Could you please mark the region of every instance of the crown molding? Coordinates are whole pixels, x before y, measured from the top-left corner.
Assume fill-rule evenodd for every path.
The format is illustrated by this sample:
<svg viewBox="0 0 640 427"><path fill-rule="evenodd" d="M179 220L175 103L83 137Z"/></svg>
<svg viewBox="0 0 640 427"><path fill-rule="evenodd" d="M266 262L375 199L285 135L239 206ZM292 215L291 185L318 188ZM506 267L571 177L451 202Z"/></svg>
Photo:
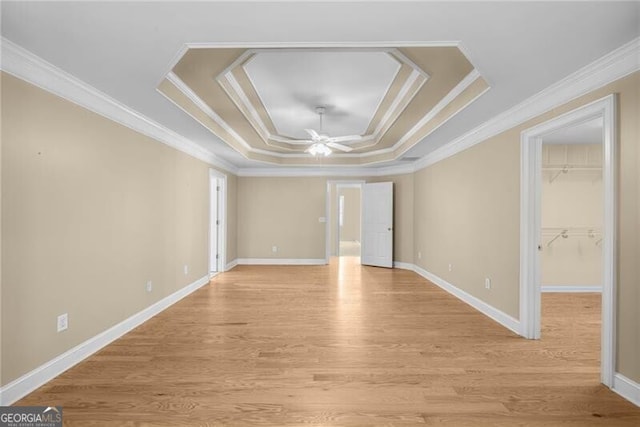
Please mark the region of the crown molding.
<svg viewBox="0 0 640 427"><path fill-rule="evenodd" d="M198 145L144 116L7 39L2 37L2 58L0 69L8 73L147 136L223 170L241 176L280 176L284 177L309 176L379 176L411 173L429 166L469 148L541 114L639 70L640 37L631 41L490 120L412 163L386 167L309 167L239 168ZM264 48L273 47L333 47L358 48L388 46L463 46L457 42L430 43L393 42L383 43L300 43L296 44L272 43L243 43L242 47ZM176 62L188 48L227 47L241 46L237 43L185 44L172 60Z"/></svg>
<svg viewBox="0 0 640 427"><path fill-rule="evenodd" d="M239 169L237 175L241 177L371 177L397 175L413 173L416 169L410 164L383 167L343 167L335 166L313 167L285 167L259 168L243 168Z"/></svg>
<svg viewBox="0 0 640 427"><path fill-rule="evenodd" d="M640 37L625 44L534 95L521 103L498 115L481 125L426 155L414 163L415 170L419 170L427 167L487 140L492 137L515 127L548 111L624 77L640 69Z"/></svg>
<svg viewBox="0 0 640 427"><path fill-rule="evenodd" d="M44 90L120 124L182 152L216 167L232 173L237 173L238 168L184 137L137 112L104 93L32 53L7 39L2 36L2 57L1 70L30 83Z"/></svg>

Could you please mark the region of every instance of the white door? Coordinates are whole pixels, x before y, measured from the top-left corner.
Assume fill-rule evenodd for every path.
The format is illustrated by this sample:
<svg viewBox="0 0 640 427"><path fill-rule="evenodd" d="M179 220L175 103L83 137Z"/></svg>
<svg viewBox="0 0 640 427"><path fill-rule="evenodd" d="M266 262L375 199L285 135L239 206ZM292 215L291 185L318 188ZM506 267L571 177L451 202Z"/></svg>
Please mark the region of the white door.
<svg viewBox="0 0 640 427"><path fill-rule="evenodd" d="M364 184L362 188L362 235L361 260L362 264L393 268L393 182L378 183Z"/></svg>
<svg viewBox="0 0 640 427"><path fill-rule="evenodd" d="M210 272L218 272L218 260L219 256L218 245L218 230L219 226L218 201L220 187L218 179L211 178L210 183L210 234L209 238L210 246Z"/></svg>

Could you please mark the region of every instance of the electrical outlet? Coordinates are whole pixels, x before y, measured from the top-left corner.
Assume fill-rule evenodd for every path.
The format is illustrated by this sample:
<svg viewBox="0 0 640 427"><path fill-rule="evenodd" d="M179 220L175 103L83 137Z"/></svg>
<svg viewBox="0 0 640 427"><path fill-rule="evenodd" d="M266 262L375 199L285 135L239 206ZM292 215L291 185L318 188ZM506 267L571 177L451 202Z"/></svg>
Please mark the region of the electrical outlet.
<svg viewBox="0 0 640 427"><path fill-rule="evenodd" d="M272 246L272 252L274 252L274 253L278 251L278 247L276 246Z"/></svg>
<svg viewBox="0 0 640 427"><path fill-rule="evenodd" d="M491 289L491 279L489 278L485 278L485 289Z"/></svg>
<svg viewBox="0 0 640 427"><path fill-rule="evenodd" d="M57 319L57 332L65 331L68 327L68 315L69 314L65 313L63 314L58 316Z"/></svg>
<svg viewBox="0 0 640 427"><path fill-rule="evenodd" d="M448 265L448 271L451 272L453 268L453 266L450 262Z"/></svg>
<svg viewBox="0 0 640 427"><path fill-rule="evenodd" d="M150 279L146 284L146 292L150 293L151 291L152 293L153 286L152 282Z"/></svg>
<svg viewBox="0 0 640 427"><path fill-rule="evenodd" d="M184 265L184 275L188 275L189 271L189 269L188 265Z"/></svg>

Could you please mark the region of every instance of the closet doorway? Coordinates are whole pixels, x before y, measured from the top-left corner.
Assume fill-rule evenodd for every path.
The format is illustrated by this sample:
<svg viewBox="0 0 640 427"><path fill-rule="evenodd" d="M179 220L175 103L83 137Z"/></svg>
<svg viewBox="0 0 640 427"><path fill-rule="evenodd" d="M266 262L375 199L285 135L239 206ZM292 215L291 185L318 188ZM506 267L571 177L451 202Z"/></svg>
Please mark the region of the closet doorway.
<svg viewBox="0 0 640 427"><path fill-rule="evenodd" d="M554 131L542 138L541 211L540 264L541 298L541 339L547 348L569 348L573 350L561 356L551 355L559 364L568 363L572 366L579 366L587 372L592 370L595 375L600 364L602 287L603 267L602 244L603 208L604 204L602 178L602 118L596 118L590 121Z"/></svg>
<svg viewBox="0 0 640 427"><path fill-rule="evenodd" d="M521 257L520 312L521 334L530 339L576 339L576 346L597 350L589 356L596 367L599 358L600 381L609 387L613 385L615 350L615 278L616 166L615 95L610 95L522 132L521 221ZM566 328L564 337L555 337L561 328ZM541 320L551 321L541 330ZM588 363L581 359L574 364Z"/></svg>

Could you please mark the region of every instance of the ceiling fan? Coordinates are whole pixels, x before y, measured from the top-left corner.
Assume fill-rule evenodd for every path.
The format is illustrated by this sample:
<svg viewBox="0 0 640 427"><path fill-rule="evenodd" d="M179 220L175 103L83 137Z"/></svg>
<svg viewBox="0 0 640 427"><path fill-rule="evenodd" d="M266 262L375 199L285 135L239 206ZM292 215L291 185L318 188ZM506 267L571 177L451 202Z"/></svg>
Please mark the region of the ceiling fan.
<svg viewBox="0 0 640 427"><path fill-rule="evenodd" d="M359 135L353 135L334 137L330 137L327 135L322 133L323 115L325 112L325 107L319 106L315 108L319 116L319 131L311 129L304 129L311 136L311 140L303 141L313 144L305 150L305 151L315 156L320 155L327 156L332 153L331 148L346 152L350 152L354 149L346 145L340 144L340 142L355 141L363 138Z"/></svg>

